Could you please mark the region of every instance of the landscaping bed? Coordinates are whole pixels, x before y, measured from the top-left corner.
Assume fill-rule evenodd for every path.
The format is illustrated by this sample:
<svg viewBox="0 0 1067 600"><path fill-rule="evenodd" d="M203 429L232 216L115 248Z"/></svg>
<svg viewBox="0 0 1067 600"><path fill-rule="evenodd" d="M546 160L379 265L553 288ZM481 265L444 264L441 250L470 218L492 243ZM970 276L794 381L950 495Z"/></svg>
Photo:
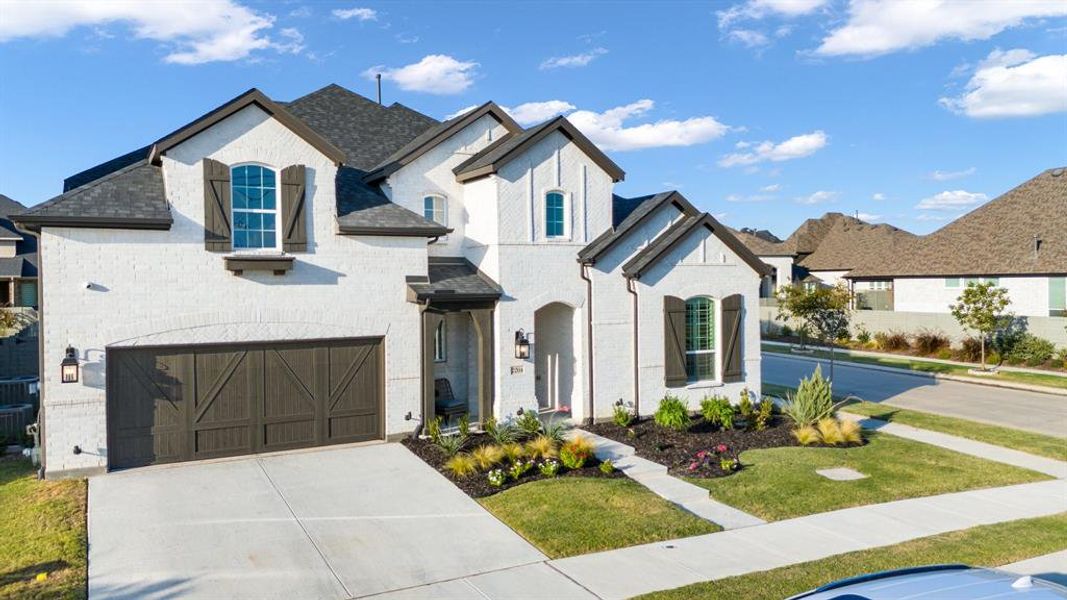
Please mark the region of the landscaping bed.
<svg viewBox="0 0 1067 600"><path fill-rule="evenodd" d="M479 472L464 476L458 476L445 466L450 457L436 444L427 438L409 439L402 442L413 453L450 480L458 487L473 498L483 498L531 482L548 479L582 477L591 478L625 478L624 474L615 469L605 472L601 470L601 462L591 455L587 458L582 468L568 469L561 465L555 476L545 475L535 465L516 479L508 477L502 485L496 486L490 483L486 472ZM471 453L480 447L496 445L495 439L484 433L474 433L469 435L463 449L464 453ZM506 470L510 463L505 460L497 466ZM524 455L523 460L530 459Z"/></svg>
<svg viewBox="0 0 1067 600"><path fill-rule="evenodd" d="M670 473L677 476L712 478L725 476L737 472L737 468L723 469L719 460L699 460L697 455L701 452L708 452L731 459L738 459L742 452L755 449L800 446L799 442L793 434L793 424L782 415L774 415L765 430L724 429L709 423L701 417L695 418L692 425L684 432L658 426L651 417L637 421L625 428L612 423L602 423L585 427L590 432L634 447L638 456L666 465ZM843 447L862 445L863 442L836 446ZM725 445L725 453L715 451ZM699 466L695 469L691 468L695 461ZM813 444L825 448L827 444ZM742 460L741 469L745 466Z"/></svg>

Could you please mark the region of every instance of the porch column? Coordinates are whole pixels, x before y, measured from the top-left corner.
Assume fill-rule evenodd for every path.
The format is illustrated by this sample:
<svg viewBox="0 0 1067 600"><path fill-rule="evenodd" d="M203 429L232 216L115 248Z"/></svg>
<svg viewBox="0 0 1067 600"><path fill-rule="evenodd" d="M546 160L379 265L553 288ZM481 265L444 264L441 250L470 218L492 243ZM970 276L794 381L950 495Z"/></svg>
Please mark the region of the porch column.
<svg viewBox="0 0 1067 600"><path fill-rule="evenodd" d="M479 415L483 422L488 416L493 415L493 390L494 354L492 316L492 308L470 310L470 314L476 330L478 340L477 353L477 373L479 404Z"/></svg>
<svg viewBox="0 0 1067 600"><path fill-rule="evenodd" d="M422 400L423 424L424 429L435 416L435 396L434 363L433 359L435 343L435 333L439 324L443 321L445 315L427 310L423 312L422 372L423 396Z"/></svg>

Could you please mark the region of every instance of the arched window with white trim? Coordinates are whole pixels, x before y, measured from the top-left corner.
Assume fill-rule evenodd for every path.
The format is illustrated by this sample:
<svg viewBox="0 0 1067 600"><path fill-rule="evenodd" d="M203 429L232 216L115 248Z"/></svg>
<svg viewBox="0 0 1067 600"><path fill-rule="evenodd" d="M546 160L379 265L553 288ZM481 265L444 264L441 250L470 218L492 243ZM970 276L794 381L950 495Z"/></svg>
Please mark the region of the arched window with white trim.
<svg viewBox="0 0 1067 600"><path fill-rule="evenodd" d="M232 235L232 245L235 250L248 249L276 249L280 247L277 229L278 218L277 173L269 167L256 164L246 164L232 167L231 171Z"/></svg>
<svg viewBox="0 0 1067 600"><path fill-rule="evenodd" d="M545 238L566 238L569 234L569 225L567 217L567 207L566 196L561 191L552 191L545 194L544 210Z"/></svg>
<svg viewBox="0 0 1067 600"><path fill-rule="evenodd" d="M443 196L435 194L428 194L424 196L423 205L423 213L425 218L443 226L448 226L448 214L447 199Z"/></svg>

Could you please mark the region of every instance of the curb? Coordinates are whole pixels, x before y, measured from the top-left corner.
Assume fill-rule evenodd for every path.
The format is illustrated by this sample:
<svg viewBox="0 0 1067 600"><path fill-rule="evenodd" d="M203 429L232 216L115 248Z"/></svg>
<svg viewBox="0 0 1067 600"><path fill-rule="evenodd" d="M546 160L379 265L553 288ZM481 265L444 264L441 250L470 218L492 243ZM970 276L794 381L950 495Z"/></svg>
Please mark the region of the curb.
<svg viewBox="0 0 1067 600"><path fill-rule="evenodd" d="M842 364L848 367L865 369L929 379L953 381L983 386L1034 392L1058 396L1067 396L1067 389L1061 389L1009 382L987 380L935 373L930 373L905 369L860 363L844 360L835 362L835 364ZM800 356L775 352L767 352L777 357L801 361L829 364L829 359Z"/></svg>

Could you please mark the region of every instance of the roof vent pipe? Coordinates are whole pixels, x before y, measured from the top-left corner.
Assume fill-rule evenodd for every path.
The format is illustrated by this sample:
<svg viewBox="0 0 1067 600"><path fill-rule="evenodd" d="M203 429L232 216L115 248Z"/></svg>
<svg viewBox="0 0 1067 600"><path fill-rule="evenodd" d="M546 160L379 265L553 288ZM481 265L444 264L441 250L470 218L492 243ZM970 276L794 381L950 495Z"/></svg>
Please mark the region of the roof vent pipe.
<svg viewBox="0 0 1067 600"><path fill-rule="evenodd" d="M381 78L382 76L380 72L375 75L376 79L377 91L377 101L380 106L382 103L382 99Z"/></svg>

